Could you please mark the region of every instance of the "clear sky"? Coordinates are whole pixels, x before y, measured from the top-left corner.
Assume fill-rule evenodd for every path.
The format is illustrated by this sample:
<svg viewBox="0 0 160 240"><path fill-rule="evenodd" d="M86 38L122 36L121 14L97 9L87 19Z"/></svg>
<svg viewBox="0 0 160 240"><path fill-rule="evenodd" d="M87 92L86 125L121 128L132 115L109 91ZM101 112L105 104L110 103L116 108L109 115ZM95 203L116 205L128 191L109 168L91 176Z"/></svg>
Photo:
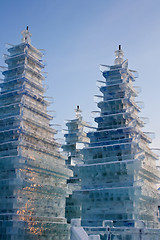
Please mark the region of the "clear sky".
<svg viewBox="0 0 160 240"><path fill-rule="evenodd" d="M139 77L135 85L139 86L143 89L138 100L144 101L144 107L140 116L149 117L150 121L146 126L145 131L152 131L156 133L156 138L152 144L160 149L160 62L160 0L55 0L0 0L0 65L4 65L2 54L6 52L5 43L19 44L21 37L20 33L28 25L29 29L32 34L32 44L38 48L45 49L46 53L43 59L48 63L45 70L49 73L46 81L48 85L47 95L54 98L54 102L50 108L57 112L53 123L61 124L64 129L64 119L72 119L75 115L74 110L77 104L83 111L84 119L89 122L93 122L91 116L91 111L98 110L93 100L93 96L99 92L95 81L103 79L99 70L99 64L113 64L114 58L114 52L120 43L125 54L125 58L129 59L129 68L139 71Z"/></svg>

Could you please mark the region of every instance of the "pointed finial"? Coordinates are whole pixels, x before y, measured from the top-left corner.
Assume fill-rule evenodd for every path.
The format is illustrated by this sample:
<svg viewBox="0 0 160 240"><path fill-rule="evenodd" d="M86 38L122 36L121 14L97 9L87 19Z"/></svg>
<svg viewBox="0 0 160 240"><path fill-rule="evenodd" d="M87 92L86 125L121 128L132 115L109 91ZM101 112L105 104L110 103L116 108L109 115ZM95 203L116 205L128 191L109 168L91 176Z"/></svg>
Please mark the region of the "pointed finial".
<svg viewBox="0 0 160 240"><path fill-rule="evenodd" d="M122 63L123 62L123 58L124 54L121 48L121 45L119 45L119 48L116 52L115 50L115 54L116 58L114 63L116 64L114 65L118 65Z"/></svg>
<svg viewBox="0 0 160 240"><path fill-rule="evenodd" d="M80 118L81 116L81 114L82 110L81 112L80 108L78 104L75 110L76 114L76 118Z"/></svg>
<svg viewBox="0 0 160 240"><path fill-rule="evenodd" d="M31 37L32 35L28 30L28 26L27 26L25 31L24 29L21 33L23 37L22 40L22 42L29 43L30 45L31 41Z"/></svg>

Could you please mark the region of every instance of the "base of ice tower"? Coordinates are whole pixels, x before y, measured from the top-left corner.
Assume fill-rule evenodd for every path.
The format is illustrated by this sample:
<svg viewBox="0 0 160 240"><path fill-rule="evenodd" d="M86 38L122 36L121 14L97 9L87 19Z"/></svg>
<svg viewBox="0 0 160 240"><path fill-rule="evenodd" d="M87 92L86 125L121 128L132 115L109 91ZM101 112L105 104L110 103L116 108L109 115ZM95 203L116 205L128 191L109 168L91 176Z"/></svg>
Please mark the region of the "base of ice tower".
<svg viewBox="0 0 160 240"><path fill-rule="evenodd" d="M132 219L132 222L130 226L126 226L117 227L113 226L113 221L111 221L107 220L103 221L103 226L95 227L83 226L82 228L81 224L81 220L79 219L72 219L71 228L71 240L98 240L160 240L160 229L156 228L150 228L144 227L144 225L143 221L133 221ZM80 235L73 238L72 231L73 227L76 227L77 233L78 234L78 231ZM84 236L88 236L84 239L84 237L80 238L83 232L85 232ZM133 226L133 224L138 226L139 224L139 227L137 227ZM129 224L129 220L128 223L126 221L125 225ZM79 232L78 229L78 227L79 228Z"/></svg>
<svg viewBox="0 0 160 240"><path fill-rule="evenodd" d="M9 220L5 219L5 220L0 219L0 239L9 240L61 240L68 240L70 239L69 232L69 225L62 219L58 218L52 219L52 221L42 219L39 218L35 219L30 216L29 218L25 218L24 216L21 216L22 220L18 220L15 216L15 219L11 219L9 215Z"/></svg>

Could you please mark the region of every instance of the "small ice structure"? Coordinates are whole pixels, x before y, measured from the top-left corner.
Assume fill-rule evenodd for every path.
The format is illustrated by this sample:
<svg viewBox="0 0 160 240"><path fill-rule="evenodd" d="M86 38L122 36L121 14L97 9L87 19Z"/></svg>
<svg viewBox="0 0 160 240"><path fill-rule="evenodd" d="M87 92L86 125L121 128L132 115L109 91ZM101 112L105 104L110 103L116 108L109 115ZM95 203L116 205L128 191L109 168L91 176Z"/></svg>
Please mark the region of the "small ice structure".
<svg viewBox="0 0 160 240"><path fill-rule="evenodd" d="M78 105L75 110L76 114L76 118L71 120L68 120L66 124L67 128L67 133L64 135L65 139L65 145L62 146L63 150L67 153L67 159L66 163L69 168L73 171L73 177L71 177L68 181L69 190L70 194L69 198L66 199L66 217L68 222L70 223L72 218L80 218L81 214L81 205L79 201L74 194L74 190L78 190L81 189L81 182L78 176L77 170L76 166L79 164L83 164L83 156L81 152L82 148L88 146L89 140L85 131L85 127L86 128L90 126L82 119L81 112L82 112L79 107Z"/></svg>

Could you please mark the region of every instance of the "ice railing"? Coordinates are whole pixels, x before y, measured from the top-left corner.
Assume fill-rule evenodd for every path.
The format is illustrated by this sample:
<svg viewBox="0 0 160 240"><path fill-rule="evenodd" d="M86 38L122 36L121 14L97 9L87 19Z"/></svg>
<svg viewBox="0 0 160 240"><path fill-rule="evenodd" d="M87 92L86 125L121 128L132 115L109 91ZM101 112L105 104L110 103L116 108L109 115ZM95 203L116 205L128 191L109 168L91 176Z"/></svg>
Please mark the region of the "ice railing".
<svg viewBox="0 0 160 240"><path fill-rule="evenodd" d="M2 130L1 133L5 133L6 134L12 131L20 133L28 134L26 135L30 136L34 136L34 137L39 139L46 142L44 143L47 144L47 143L52 145L53 148L53 146L56 147L60 147L60 144L57 143L53 137L51 140L51 137L46 137L45 135L45 139L43 138L41 134L37 134L34 130L31 129L27 130L23 128L19 127L15 128L7 130ZM45 148L46 148L45 144L44 147ZM4 142L5 144L5 141Z"/></svg>
<svg viewBox="0 0 160 240"><path fill-rule="evenodd" d="M58 133L57 132L55 129L48 127L50 126L44 125L43 126L44 121L43 123L41 120L39 124L38 122L33 120L34 119L28 119L28 117L17 115L13 115L15 116L4 117L6 118L0 118L0 121L3 121L4 122L6 127L0 128L0 130L7 130L9 128L10 130L10 121L13 117L15 119L13 120L17 123L21 123L19 122L23 120L33 124L37 126L47 130L54 134Z"/></svg>
<svg viewBox="0 0 160 240"><path fill-rule="evenodd" d="M46 114L51 115L49 113L51 112L52 113L52 117L55 117L56 115L56 111L52 110L48 110L47 107L44 109L44 106L39 103L36 104L32 101L34 100L32 100L28 98L29 99L23 98L21 102L18 104L22 104L25 105L29 107L29 106L32 107L33 105L33 107L38 109L36 110L45 114L48 113Z"/></svg>
<svg viewBox="0 0 160 240"><path fill-rule="evenodd" d="M72 138L77 137L86 137L86 132L82 131L73 132L69 131L67 131L67 134L66 132L64 136L68 139L69 138L71 138L74 137Z"/></svg>
<svg viewBox="0 0 160 240"><path fill-rule="evenodd" d="M76 146L77 149L81 149L81 146L80 148L79 144L83 144L83 146L84 146L89 143L89 140L87 136L78 136L74 135L76 136L69 136L64 138L66 138L65 141L67 146L74 146L72 145Z"/></svg>
<svg viewBox="0 0 160 240"><path fill-rule="evenodd" d="M46 78L42 75L42 72L38 71L37 71L30 66L26 64L21 64L19 65L14 67L6 70L2 72L4 76L5 75L7 74L5 73L9 73L7 77L7 79L13 78L12 76L12 72L13 72L18 69L24 70L21 72L23 73L18 74L20 75L24 73L22 72L25 71L25 70L30 72L35 75L37 75L35 76L41 79L42 80Z"/></svg>
<svg viewBox="0 0 160 240"><path fill-rule="evenodd" d="M108 87L118 86L122 89L130 88L133 93L134 91L135 95L137 95L141 92L141 88L138 86L133 86L131 83L127 82L128 77L126 77L124 82L118 83L113 83L107 84L107 83L106 81L98 80L96 82L97 87L99 88L103 87L107 87L110 88Z"/></svg>
<svg viewBox="0 0 160 240"><path fill-rule="evenodd" d="M97 103L104 102L108 103L114 101L122 101L122 103L128 103L126 102L130 103L129 102L133 105L135 106L135 108L139 109L139 110L143 108L144 108L144 103L141 101L135 101L133 97L116 98L105 100L105 99L103 95L94 95L94 102Z"/></svg>
<svg viewBox="0 0 160 240"><path fill-rule="evenodd" d="M42 116L47 118L48 119L52 120L54 116L47 113L49 112L45 111L44 111L38 107L37 108L37 104L36 106L35 104L25 100L25 101L19 104L29 109L31 109L35 112Z"/></svg>
<svg viewBox="0 0 160 240"><path fill-rule="evenodd" d="M55 151L55 149L52 149L52 151L47 148L48 147L43 147L43 150L42 147L35 145L24 140L22 141L18 141L19 146L27 147L31 149L33 149L37 151L42 152L48 155L55 156L53 157L61 159L63 158L60 152L59 151ZM64 159L65 161L65 158Z"/></svg>
<svg viewBox="0 0 160 240"><path fill-rule="evenodd" d="M134 107L131 107L125 110L127 111L124 112L117 113L111 114L113 113L106 115L101 115L98 117L107 118L113 116L117 117L116 118L121 115L122 115L126 118L130 117L130 118L134 120L135 119L139 124L139 125L143 127L144 125L144 123L138 116L135 112L134 109ZM98 112L99 111L95 111L96 115ZM105 126L106 128L106 125Z"/></svg>
<svg viewBox="0 0 160 240"><path fill-rule="evenodd" d="M78 124L79 128L86 127L86 128L90 126L89 124L91 123L86 122L81 119L77 118L70 120L69 119L65 119L64 122L66 124L71 124L69 125L74 124L72 125L77 124Z"/></svg>
<svg viewBox="0 0 160 240"><path fill-rule="evenodd" d="M23 75L22 73L21 77L12 78L11 80L4 79L0 79L0 87L4 87L3 86L11 83L21 81L19 80L23 81L28 82L33 86L38 89L42 92L44 93L47 89L47 85L46 84L42 84L44 85L38 83L38 80L37 82L33 81L33 79L29 77L26 78L24 73Z"/></svg>
<svg viewBox="0 0 160 240"><path fill-rule="evenodd" d="M119 70L120 74L121 73L125 70L125 72L129 74L130 77L134 80L136 78L138 78L138 72L134 70L129 69L125 67L124 69L123 64L124 62L125 64L125 60L123 63L118 66L117 64L117 66L113 68L113 67L108 65L100 64L100 70L102 73L111 71L112 72Z"/></svg>
<svg viewBox="0 0 160 240"><path fill-rule="evenodd" d="M43 91L38 90L40 89L35 88L35 84L34 87L32 83L29 84L29 81L21 80L23 81L19 80L22 82L14 85L10 84L9 84L5 82L2 84L0 84L1 90L1 94L2 94L12 91L17 90L21 88L22 90L22 88L25 89L30 89L30 91L35 92L33 93L40 95L41 93L43 97Z"/></svg>
<svg viewBox="0 0 160 240"><path fill-rule="evenodd" d="M94 142L92 146L88 145L90 146L84 148L84 152L89 151L88 153L92 155L90 152L97 153L97 149L101 150L103 154L105 148L106 149L109 151L113 151L114 150L116 154L116 151L119 151L120 148L122 151L127 149L131 149L132 147L133 151L136 151L137 149L137 145L141 144L140 143L139 137L133 137L135 138L130 138L130 141L126 141L121 143L121 142L112 143L112 142L108 144L104 141L102 146L102 144L97 145L96 143L94 146ZM119 146L119 149L117 149L117 146ZM144 150L143 148L142 150ZM91 152L90 151L91 149Z"/></svg>
<svg viewBox="0 0 160 240"><path fill-rule="evenodd" d="M55 146L60 147L60 144L56 142L54 138L52 133L51 132L52 136L46 133L44 137L40 132L38 133L32 129L31 128L21 127L19 129L20 134L22 132L28 135L34 136L34 137L39 139L45 141L45 143L51 144Z"/></svg>
<svg viewBox="0 0 160 240"><path fill-rule="evenodd" d="M12 62L15 58L18 59L16 58L26 57L24 56L29 57L35 62L36 62L37 66L38 64L40 68L44 68L45 64L44 66L43 61L42 59L38 59L37 57L33 56L29 53L25 51L25 48L24 51L20 52L17 52L19 53L13 55L3 54L3 57L5 61L10 60L11 58ZM25 58L24 59L22 58L20 62L23 61L25 61ZM18 66L19 66L19 64L15 65ZM16 61L17 63L20 61Z"/></svg>
<svg viewBox="0 0 160 240"><path fill-rule="evenodd" d="M20 43L19 45L15 45L8 43L5 44L5 46L8 52L10 52L11 55L17 54L15 53L19 51L15 50L19 48L18 47L24 46L25 51L26 49L33 53L32 54L32 55L37 58L42 58L45 54L45 50L43 49L38 49L33 46L33 45L26 43L22 42L24 43Z"/></svg>
<svg viewBox="0 0 160 240"><path fill-rule="evenodd" d="M85 164L93 164L97 163L97 164L101 163L110 162L116 162L118 161L119 163L119 156L100 157L97 156L97 158L93 159L91 155L91 159L89 155L89 157L85 158ZM127 161L132 159L136 159L141 161L142 160L144 159L144 151L140 150L142 151L139 151L136 153L131 152L130 154L124 154L120 157L122 157L121 161L124 162L122 161Z"/></svg>
<svg viewBox="0 0 160 240"><path fill-rule="evenodd" d="M118 128L117 129L117 130L116 129L112 129L98 130L95 132L97 133L110 132L111 135L113 131L114 134L115 131L119 132L118 131L123 131L124 135L126 132L127 134L130 133L130 134L136 132L143 138L144 138L150 143L151 143L153 138L154 138L154 133L152 132L142 132L141 128L137 126L136 125L136 121L135 120L131 121L128 125L129 126ZM97 112L95 111L94 111L95 113ZM99 115L99 112L98 113Z"/></svg>
<svg viewBox="0 0 160 240"><path fill-rule="evenodd" d="M160 171L160 148L150 147L150 149L153 153L157 155L157 166Z"/></svg>
<svg viewBox="0 0 160 240"><path fill-rule="evenodd" d="M158 160L159 158L159 156L155 153L154 153L152 149L147 146L142 142L140 142L139 145L140 148L145 152L150 155L154 158Z"/></svg>
<svg viewBox="0 0 160 240"><path fill-rule="evenodd" d="M16 57L27 56L31 57L37 64L38 62L38 66L39 64L43 69L45 67L45 63L44 60L38 58L34 56L29 53L26 53L24 50L22 53L18 53L14 55L10 55L6 54L3 55L4 60L8 60L13 59Z"/></svg>
<svg viewBox="0 0 160 240"><path fill-rule="evenodd" d="M25 65L21 65L21 66L23 70L23 71L19 73L16 73L16 76L12 76L11 74L11 76L7 76L7 78L3 79L1 79L1 82L5 81L6 82L7 82L18 79L25 77L31 81L32 82L40 86L41 88L41 84L38 82L40 81L35 78L34 77L34 82L32 76L28 73L27 73L25 69L23 69L23 66ZM0 66L0 72L3 72L1 73L6 72L4 71L8 69L8 68L3 66ZM44 80L45 78L43 75L40 80Z"/></svg>
<svg viewBox="0 0 160 240"><path fill-rule="evenodd" d="M133 115L137 120L138 116L137 116L134 111L134 107L132 105L131 107L123 109L116 113L112 113L112 112L107 114L103 114L101 111L92 111L92 117L96 117L94 116L98 117L107 118L114 116L113 117L117 118L121 115L125 116L123 117L127 116L125 117L131 116L133 119ZM140 119L139 120L140 122Z"/></svg>
<svg viewBox="0 0 160 240"><path fill-rule="evenodd" d="M5 92L0 93L2 95L0 96L5 96L6 94L6 96L10 94L12 95L13 94L18 92L19 93L26 93L24 94L29 95L34 98L36 97L37 99L41 99L41 102L45 104L47 106L51 103L47 101L44 99L44 96L39 94L32 91L30 91L32 90L26 87L24 89L23 86L20 87L14 90L10 90Z"/></svg>
<svg viewBox="0 0 160 240"><path fill-rule="evenodd" d="M120 138L118 140L118 138L114 140L110 139L98 141L97 140L94 142L92 141L89 146L89 147L104 146L110 145L110 146L114 145L118 144L116 145L120 144L118 145L125 143L123 144L127 143L131 143L129 142L135 143L139 143L140 139L140 137L138 136L134 137L130 136L131 137Z"/></svg>
<svg viewBox="0 0 160 240"><path fill-rule="evenodd" d="M126 106L126 107L122 109L118 109L115 111L114 112L110 110L104 111L93 111L92 110L91 115L93 118L98 117L102 117L106 118L110 116L115 115L113 116L118 115L116 116L121 115L119 114L126 116L124 115L131 113L136 115L134 116L138 116L137 113L136 113L134 108L138 108L139 110L138 105L137 107L135 103L133 106L129 107ZM102 102L105 103L105 101Z"/></svg>

